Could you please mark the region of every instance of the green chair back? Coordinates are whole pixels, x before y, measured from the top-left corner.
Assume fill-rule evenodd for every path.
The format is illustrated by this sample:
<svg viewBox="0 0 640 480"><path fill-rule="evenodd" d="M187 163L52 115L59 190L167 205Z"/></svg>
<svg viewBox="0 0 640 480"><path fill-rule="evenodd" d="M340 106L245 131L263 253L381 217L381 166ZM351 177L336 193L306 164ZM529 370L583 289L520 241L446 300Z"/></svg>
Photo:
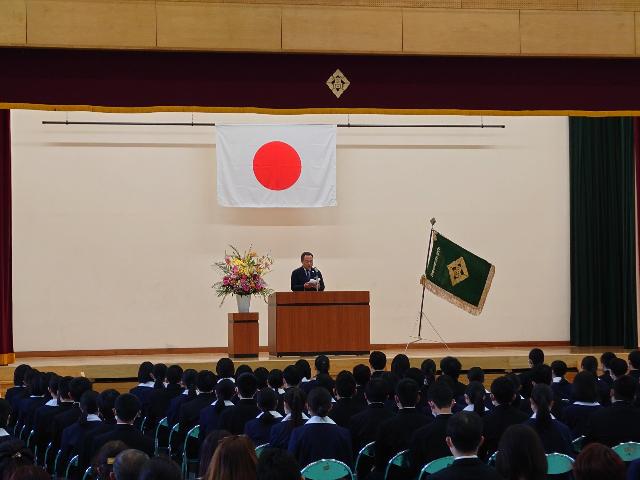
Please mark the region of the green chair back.
<svg viewBox="0 0 640 480"><path fill-rule="evenodd" d="M345 478L353 479L353 475L351 469L344 463L340 461L332 459L322 459L308 465L301 471L301 475L304 479L313 480L337 480Z"/></svg>
<svg viewBox="0 0 640 480"><path fill-rule="evenodd" d="M35 433L36 432L32 429L29 433L28 438L27 436L26 444L27 448L31 448L32 447L31 443Z"/></svg>
<svg viewBox="0 0 640 480"><path fill-rule="evenodd" d="M572 446L575 452L578 453L582 450L585 438L585 436L583 435L578 437L572 441Z"/></svg>
<svg viewBox="0 0 640 480"><path fill-rule="evenodd" d="M491 455L487 461L487 464L490 466L495 466L498 452L496 451Z"/></svg>
<svg viewBox="0 0 640 480"><path fill-rule="evenodd" d="M574 460L569 456L564 454L556 453L546 454L548 464L547 469L547 475L553 475L567 473L572 471L573 467Z"/></svg>
<svg viewBox="0 0 640 480"><path fill-rule="evenodd" d="M53 467L53 473L52 471L53 476L57 476L59 471L59 467L61 467L60 462L61 464L62 451L63 450L59 449L55 457Z"/></svg>
<svg viewBox="0 0 640 480"><path fill-rule="evenodd" d="M141 421L140 426L140 431L144 433L144 429L147 422L147 416L144 416Z"/></svg>
<svg viewBox="0 0 640 480"><path fill-rule="evenodd" d="M182 458L182 470L183 478L187 478L189 464L195 464L199 463L199 457L190 458L188 455L188 444L194 440L197 442L199 438L200 429L199 424L191 429L188 432L183 445Z"/></svg>
<svg viewBox="0 0 640 480"><path fill-rule="evenodd" d="M93 472L93 468L94 467L90 466L85 470L84 476L83 474L82 480L89 480L95 477Z"/></svg>
<svg viewBox="0 0 640 480"><path fill-rule="evenodd" d="M429 475L433 474L440 471L449 466L455 461L455 457L451 456L447 456L436 459L430 462L423 467L421 471L419 479L421 480Z"/></svg>
<svg viewBox="0 0 640 480"><path fill-rule="evenodd" d="M375 454L375 441L369 443L363 447L359 452L356 459L354 471L356 478L361 475L361 471L364 467L365 464L368 467L371 463L371 467ZM371 472L364 472L365 475Z"/></svg>
<svg viewBox="0 0 640 480"><path fill-rule="evenodd" d="M387 480L392 467L394 466L405 469L409 468L409 450L403 450L392 457L389 461L387 465L385 470L384 479Z"/></svg>
<svg viewBox="0 0 640 480"><path fill-rule="evenodd" d="M51 453L52 447L52 442L49 442L46 448L44 458L43 466L47 471L49 467L49 454ZM49 472L52 473L54 472Z"/></svg>
<svg viewBox="0 0 640 480"><path fill-rule="evenodd" d="M166 417L159 421L159 422L157 426L156 426L154 438L154 451L156 456L157 454L158 456L160 447L159 442L159 433L161 428L165 428L167 429L169 428L168 423L168 418Z"/></svg>
<svg viewBox="0 0 640 480"><path fill-rule="evenodd" d="M71 474L72 468L77 468L78 466L79 460L79 456L75 455L69 462L65 471L65 480L70 480L71 478Z"/></svg>
<svg viewBox="0 0 640 480"><path fill-rule="evenodd" d="M640 443L634 442L625 442L617 445L613 447L613 451L617 453L624 462L630 462L640 458Z"/></svg>
<svg viewBox="0 0 640 480"><path fill-rule="evenodd" d="M264 449L269 447L269 445L267 442L266 444L262 444L256 447L255 452L257 457L259 458L262 453L264 450Z"/></svg>

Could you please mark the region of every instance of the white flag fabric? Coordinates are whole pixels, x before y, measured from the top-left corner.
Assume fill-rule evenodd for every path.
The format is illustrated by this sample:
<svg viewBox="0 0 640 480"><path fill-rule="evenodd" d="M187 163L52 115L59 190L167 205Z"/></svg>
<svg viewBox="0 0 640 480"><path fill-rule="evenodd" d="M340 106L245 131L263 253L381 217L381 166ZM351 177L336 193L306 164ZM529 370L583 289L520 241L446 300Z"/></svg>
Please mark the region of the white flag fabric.
<svg viewBox="0 0 640 480"><path fill-rule="evenodd" d="M336 206L336 125L216 125L217 189L218 202L221 206L234 207L295 207L299 208Z"/></svg>

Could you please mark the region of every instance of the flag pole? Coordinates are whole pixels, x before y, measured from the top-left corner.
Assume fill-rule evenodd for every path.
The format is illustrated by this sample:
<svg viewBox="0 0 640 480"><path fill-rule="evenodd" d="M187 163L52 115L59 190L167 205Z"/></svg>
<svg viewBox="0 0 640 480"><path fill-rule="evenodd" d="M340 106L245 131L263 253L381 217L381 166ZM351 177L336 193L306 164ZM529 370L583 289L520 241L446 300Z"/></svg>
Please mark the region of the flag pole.
<svg viewBox="0 0 640 480"><path fill-rule="evenodd" d="M419 319L418 334L418 338L421 338L422 318L423 318L424 304L426 285L426 278L430 253L432 242L434 227L436 220L435 218L431 218L430 222L431 226L429 237L428 247L427 254L424 271L425 281L423 284L421 303L420 310Z"/></svg>

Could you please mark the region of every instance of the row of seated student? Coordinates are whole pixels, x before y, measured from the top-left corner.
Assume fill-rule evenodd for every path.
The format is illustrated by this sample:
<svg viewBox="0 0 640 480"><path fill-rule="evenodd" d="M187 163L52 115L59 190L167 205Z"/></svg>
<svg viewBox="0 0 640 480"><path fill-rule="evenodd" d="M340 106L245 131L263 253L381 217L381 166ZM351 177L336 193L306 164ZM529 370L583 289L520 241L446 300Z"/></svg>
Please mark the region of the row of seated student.
<svg viewBox="0 0 640 480"><path fill-rule="evenodd" d="M458 411L472 411L482 418L484 440L479 453L484 460L496 450L501 437L508 426L527 422L538 434L546 451L574 455L571 440L584 434L586 443L598 442L611 446L627 441L640 441L640 411L635 407L640 351L629 353L630 373L626 361L606 352L601 358L604 374L597 378L597 359L585 357L572 385L564 377L568 366L559 360L547 367L542 350L534 348L529 354L530 369L518 376L510 375L494 379L489 393L484 386L484 372L478 367L468 370L469 384L460 383L461 363L454 357L444 357L440 363L441 376L436 377L435 363L427 359L420 368L411 368L407 356L398 354L392 361L390 371L386 371L386 356L381 352L371 352L370 367L358 364L352 372L342 371L333 380L328 357L321 355L315 359L316 376L312 379L310 365L302 359L282 371L242 366L237 369L228 357L217 362L216 372L184 370L180 367L144 362L139 368L139 384L126 395L110 389L97 395L86 378L60 377L21 365L16 369L13 388L8 391L0 413L10 411L12 432L34 432L33 444L41 451L61 451L62 460L78 454L81 468L88 466L94 454L108 441L119 440L150 455L154 453L152 437L157 421L166 417L169 428L179 425L172 452L179 452L187 431L199 424L201 444L209 432L222 430L249 436L256 445L266 444L291 451L303 467L320 458L337 458L351 466L359 448L375 440L375 461L371 478L381 475L389 459L397 452L409 448L414 471L431 460L450 454L445 440L448 421ZM144 434L134 422L146 416ZM604 398L602 385L610 385L610 397Z"/></svg>

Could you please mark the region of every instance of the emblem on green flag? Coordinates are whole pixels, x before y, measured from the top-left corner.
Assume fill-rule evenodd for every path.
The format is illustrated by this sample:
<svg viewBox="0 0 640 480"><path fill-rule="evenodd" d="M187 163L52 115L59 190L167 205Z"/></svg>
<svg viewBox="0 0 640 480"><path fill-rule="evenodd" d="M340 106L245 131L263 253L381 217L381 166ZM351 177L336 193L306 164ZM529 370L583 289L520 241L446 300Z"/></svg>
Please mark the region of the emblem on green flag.
<svg viewBox="0 0 640 480"><path fill-rule="evenodd" d="M495 266L461 247L434 230L432 249L423 281L425 286L429 291L472 314L479 315L482 311L495 271Z"/></svg>

